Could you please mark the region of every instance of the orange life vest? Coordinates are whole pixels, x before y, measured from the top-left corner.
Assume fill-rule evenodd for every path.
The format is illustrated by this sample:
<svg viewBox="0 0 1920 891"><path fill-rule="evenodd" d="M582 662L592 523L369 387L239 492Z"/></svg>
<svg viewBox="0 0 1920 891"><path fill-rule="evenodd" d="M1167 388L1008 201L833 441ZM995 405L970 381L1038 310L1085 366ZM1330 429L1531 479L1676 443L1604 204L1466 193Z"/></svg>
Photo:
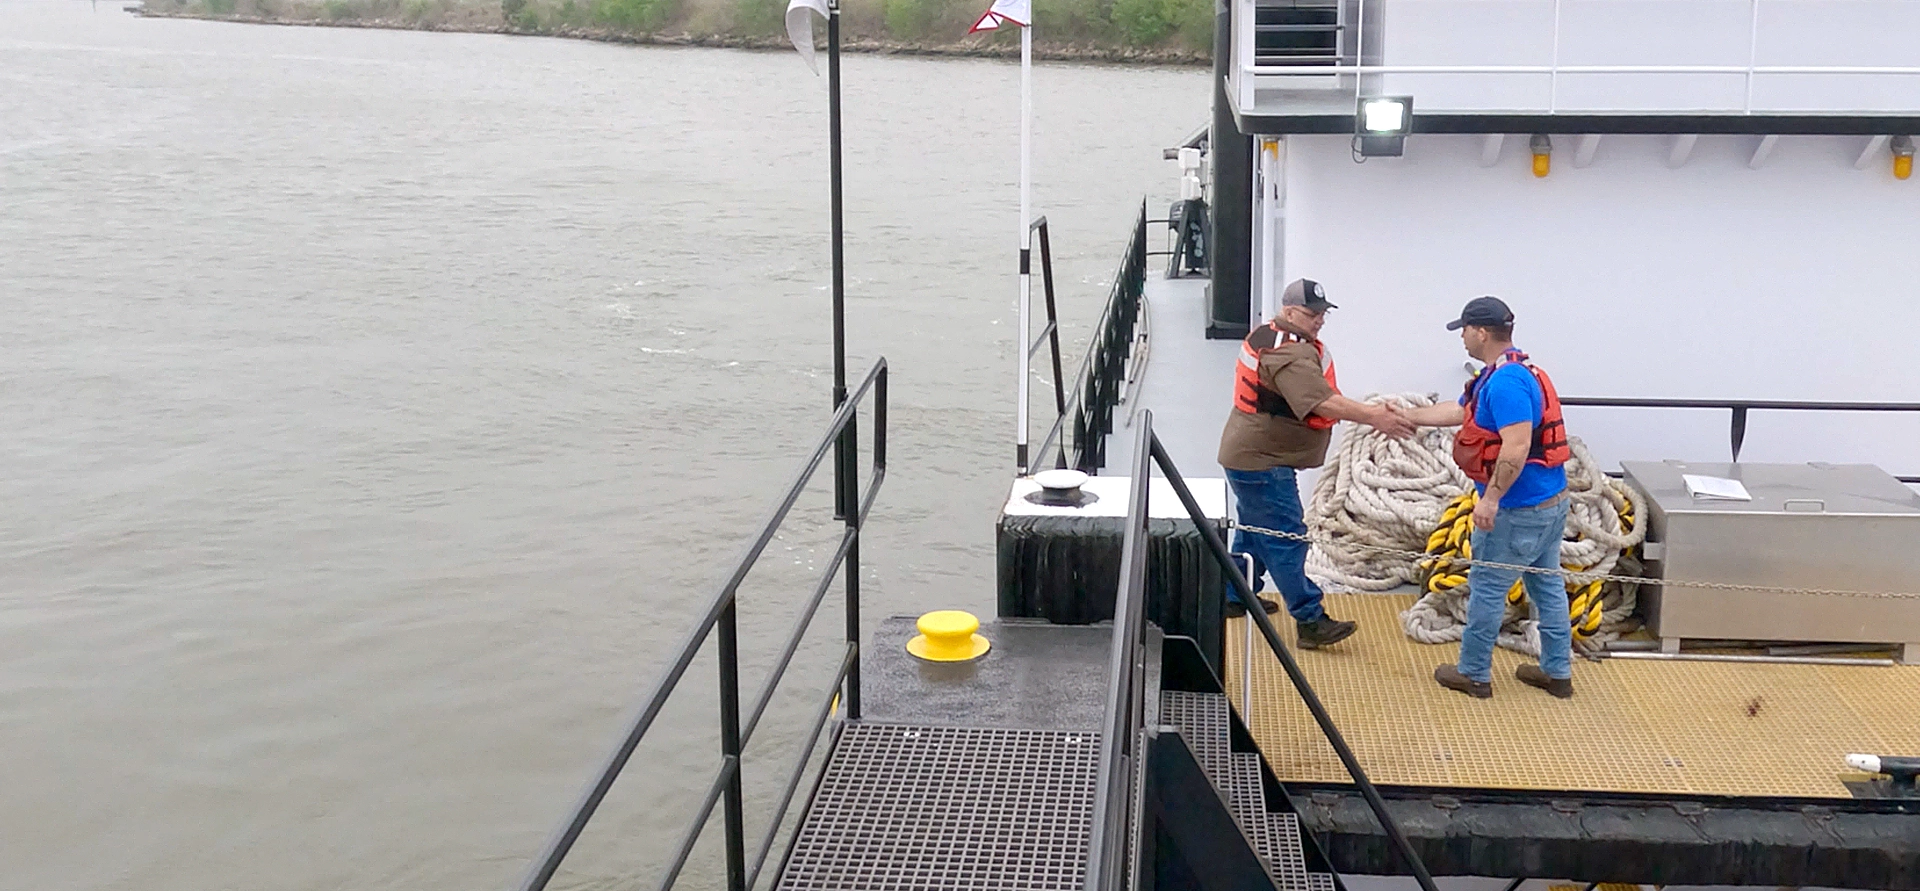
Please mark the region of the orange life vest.
<svg viewBox="0 0 1920 891"><path fill-rule="evenodd" d="M1477 424L1474 417L1478 390L1497 369L1510 362L1519 362L1530 371L1541 388L1543 396L1540 422L1534 425L1527 463L1547 467L1559 467L1570 459L1570 449L1556 389L1545 372L1532 364L1526 354L1515 349L1510 349L1466 385L1464 396L1465 418L1455 439L1453 450L1453 458L1469 478L1483 485L1487 484L1502 446L1500 433Z"/></svg>
<svg viewBox="0 0 1920 891"><path fill-rule="evenodd" d="M1339 392L1334 364L1324 345L1319 340L1309 340L1270 322L1266 326L1256 329L1245 338L1236 371L1235 392L1235 409L1247 413L1263 413L1299 421L1314 430L1326 430L1335 426L1337 420L1310 413L1305 419L1298 418L1281 394L1267 387L1260 379L1259 364L1261 356L1289 343L1309 343L1314 346L1326 381L1335 393Z"/></svg>

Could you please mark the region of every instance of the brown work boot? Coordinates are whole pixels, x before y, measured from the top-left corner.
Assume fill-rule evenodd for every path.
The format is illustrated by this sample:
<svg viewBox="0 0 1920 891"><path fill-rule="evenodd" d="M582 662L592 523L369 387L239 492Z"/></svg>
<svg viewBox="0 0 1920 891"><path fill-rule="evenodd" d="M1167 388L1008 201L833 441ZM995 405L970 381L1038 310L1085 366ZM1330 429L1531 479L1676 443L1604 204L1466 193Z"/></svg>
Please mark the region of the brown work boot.
<svg viewBox="0 0 1920 891"><path fill-rule="evenodd" d="M1230 598L1226 601L1225 618L1241 618L1247 614L1247 609L1238 599ZM1260 604L1264 612L1270 615L1278 613L1280 609L1279 603L1267 598L1256 598Z"/></svg>
<svg viewBox="0 0 1920 891"><path fill-rule="evenodd" d="M1312 622L1297 622L1298 646L1303 649L1316 649L1336 643L1350 636L1357 631L1357 622L1336 620L1329 616L1325 616Z"/></svg>
<svg viewBox="0 0 1920 891"><path fill-rule="evenodd" d="M1515 675L1517 679L1524 683L1544 690L1557 698L1568 699L1574 694L1570 679L1557 679L1549 677L1537 664L1525 663L1518 666Z"/></svg>
<svg viewBox="0 0 1920 891"><path fill-rule="evenodd" d="M1442 664L1436 668L1433 675L1435 680L1444 687L1481 699L1491 698L1493 694L1490 682L1475 681L1463 675L1454 664Z"/></svg>

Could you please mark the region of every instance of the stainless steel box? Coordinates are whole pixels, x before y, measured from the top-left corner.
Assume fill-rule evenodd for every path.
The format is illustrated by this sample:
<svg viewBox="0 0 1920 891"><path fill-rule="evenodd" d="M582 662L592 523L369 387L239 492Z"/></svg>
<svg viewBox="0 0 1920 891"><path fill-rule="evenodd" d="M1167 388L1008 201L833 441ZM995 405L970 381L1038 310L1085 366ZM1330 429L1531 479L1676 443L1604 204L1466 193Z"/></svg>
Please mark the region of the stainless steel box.
<svg viewBox="0 0 1920 891"><path fill-rule="evenodd" d="M1648 497L1648 574L1665 579L1866 592L1920 592L1920 496L1873 465L1709 463L1623 462L1626 481ZM1827 642L1880 642L1904 644L1907 662L1920 657L1920 599L1777 593L1667 584L1642 588L1650 628L1670 651L1684 638ZM1753 500L1744 502L1690 497L1682 474L1695 474L1740 480Z"/></svg>

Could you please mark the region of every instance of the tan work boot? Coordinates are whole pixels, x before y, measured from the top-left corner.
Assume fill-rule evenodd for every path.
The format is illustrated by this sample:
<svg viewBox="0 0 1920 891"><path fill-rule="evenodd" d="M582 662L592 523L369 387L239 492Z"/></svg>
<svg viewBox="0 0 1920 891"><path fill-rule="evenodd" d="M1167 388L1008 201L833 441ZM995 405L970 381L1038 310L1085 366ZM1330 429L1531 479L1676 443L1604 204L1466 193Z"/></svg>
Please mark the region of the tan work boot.
<svg viewBox="0 0 1920 891"><path fill-rule="evenodd" d="M1567 699L1573 695L1571 679L1557 679L1549 677L1537 664L1525 663L1518 666L1515 675L1519 681L1543 690L1558 698Z"/></svg>

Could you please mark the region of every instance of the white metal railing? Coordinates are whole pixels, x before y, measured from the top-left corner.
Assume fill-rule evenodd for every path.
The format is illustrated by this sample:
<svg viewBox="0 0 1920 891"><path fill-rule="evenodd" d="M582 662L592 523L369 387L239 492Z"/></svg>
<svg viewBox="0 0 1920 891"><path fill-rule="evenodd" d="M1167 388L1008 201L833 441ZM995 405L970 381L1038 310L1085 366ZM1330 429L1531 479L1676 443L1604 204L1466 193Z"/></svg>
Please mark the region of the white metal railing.
<svg viewBox="0 0 1920 891"><path fill-rule="evenodd" d="M1705 111L1736 114L1780 112L1920 112L1920 78L1920 44L1920 2L1885 0L1727 0L1702 6L1723 13L1744 6L1743 35L1704 29L1682 34L1693 54L1726 57L1732 41L1743 37L1745 61L1702 64L1563 64L1563 45L1569 36L1603 44L1609 37L1627 55L1647 55L1646 48L1626 44L1657 29L1661 19L1644 14L1655 6L1633 0L1536 0L1534 13L1551 12L1551 24L1495 16L1514 4L1473 4L1459 0L1367 0L1344 4L1336 64L1264 65L1256 64L1256 0L1236 0L1234 46L1235 94L1243 111L1256 107L1256 88L1326 91L1326 107L1363 92L1413 94L1422 110L1569 112L1650 111ZM1771 54L1861 54L1837 45L1840 37L1853 33L1880 37L1905 64L1763 64L1763 34L1783 45L1768 48ZM1763 13L1813 5L1826 14L1851 12L1822 44L1803 41L1790 16L1767 27ZM1420 7L1425 14L1444 6L1462 11L1446 23L1466 46L1436 46L1428 34L1411 35L1403 14ZM1756 86L1771 78L1827 79L1826 85L1786 92L1769 103L1755 104ZM1545 56L1545 62L1495 64L1472 59L1474 55L1514 56ZM1411 64L1395 60L1410 56L1467 56L1461 63ZM1627 87L1593 88L1593 77L1643 78ZM1565 79L1585 80L1584 96L1568 101ZM1380 42L1367 43L1367 8L1373 7ZM1878 104L1850 104L1839 97L1880 93ZM1568 25L1565 13L1571 8L1586 14L1585 28ZM1410 38L1418 45L1412 52L1395 51L1395 41ZM1624 13L1603 18L1592 14L1611 7ZM1835 78L1855 78L1840 85L1835 93ZM1732 26L1732 17L1723 15L1721 25Z"/></svg>

